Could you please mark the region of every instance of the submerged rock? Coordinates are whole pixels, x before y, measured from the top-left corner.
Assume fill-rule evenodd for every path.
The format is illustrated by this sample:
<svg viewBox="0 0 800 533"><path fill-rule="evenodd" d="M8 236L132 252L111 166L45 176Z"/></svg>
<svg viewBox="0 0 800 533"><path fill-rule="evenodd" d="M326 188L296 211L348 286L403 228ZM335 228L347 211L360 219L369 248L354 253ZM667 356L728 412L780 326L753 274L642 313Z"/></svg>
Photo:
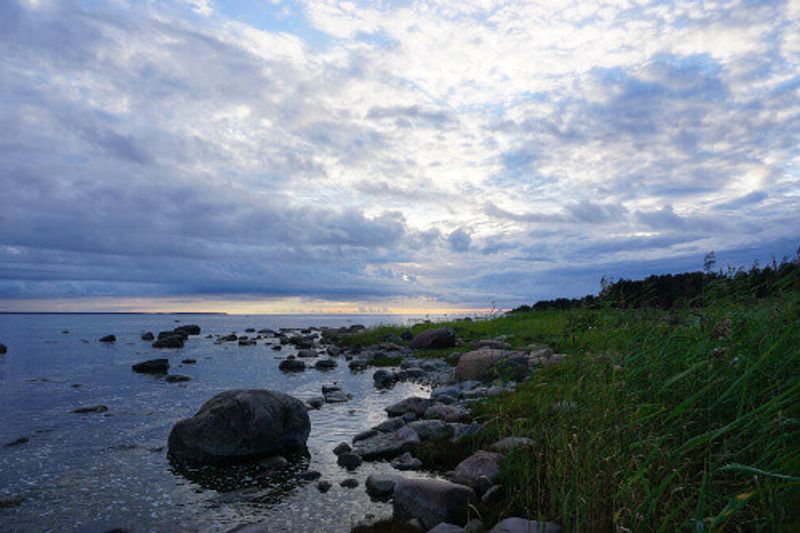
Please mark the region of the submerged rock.
<svg viewBox="0 0 800 533"><path fill-rule="evenodd" d="M174 349L183 348L185 343L185 339L183 336L175 334L162 336L159 333L159 337L152 345L152 347L162 349L160 348Z"/></svg>
<svg viewBox="0 0 800 533"><path fill-rule="evenodd" d="M155 338L154 334L151 332L147 332L141 336L141 340L146 341L153 341Z"/></svg>
<svg viewBox="0 0 800 533"><path fill-rule="evenodd" d="M324 405L325 401L323 397L313 397L308 400L307 401L308 406L312 408L313 409L319 409Z"/></svg>
<svg viewBox="0 0 800 533"><path fill-rule="evenodd" d="M324 480L317 482L317 488L321 493L325 493L329 491L332 486L330 482Z"/></svg>
<svg viewBox="0 0 800 533"><path fill-rule="evenodd" d="M29 442L31 438L24 436L19 438L18 438L3 445L5 447L13 447L25 444Z"/></svg>
<svg viewBox="0 0 800 533"><path fill-rule="evenodd" d="M166 377L166 381L169 383L175 383L186 382L191 381L191 377L184 375L174 374Z"/></svg>
<svg viewBox="0 0 800 533"><path fill-rule="evenodd" d="M268 455L288 449L304 447L310 431L310 422L306 406L300 400L279 392L252 389L248 390L231 390L217 395L203 405L193 417L179 421L170 432L168 444L168 454L174 460L196 464L225 462L244 459L261 455Z"/></svg>
<svg viewBox="0 0 800 533"><path fill-rule="evenodd" d="M7 346L4 344L0 343L0 355L6 354L7 352Z"/></svg>
<svg viewBox="0 0 800 533"><path fill-rule="evenodd" d="M345 488L354 488L358 487L359 483L357 479L353 478L348 478L340 482L340 486L344 487Z"/></svg>
<svg viewBox="0 0 800 533"><path fill-rule="evenodd" d="M306 368L305 362L297 359L287 359L280 362L278 367L280 371L287 372L300 372L305 370Z"/></svg>
<svg viewBox="0 0 800 533"><path fill-rule="evenodd" d="M160 374L165 374L170 367L168 358L159 358L135 364L132 366L132 370L139 373Z"/></svg>
<svg viewBox="0 0 800 533"><path fill-rule="evenodd" d="M394 384L397 379L397 375L393 372L389 370L385 369L378 369L373 375L374 386L377 388L385 388L389 387Z"/></svg>
<svg viewBox="0 0 800 533"><path fill-rule="evenodd" d="M113 343L117 341L115 335L107 335L99 339L99 342L109 343Z"/></svg>
<svg viewBox="0 0 800 533"><path fill-rule="evenodd" d="M332 359L321 359L316 362L314 366L317 370L330 370L338 366L337 362Z"/></svg>
<svg viewBox="0 0 800 533"><path fill-rule="evenodd" d="M96 405L94 406L89 406L77 408L72 410L72 413L79 414L101 413L105 413L109 410L107 406L103 405Z"/></svg>
<svg viewBox="0 0 800 533"><path fill-rule="evenodd" d="M402 479L396 483L394 491L394 501L393 510L394 518L400 520L417 519L424 529L430 529L442 522L457 524L463 524L467 521L468 513L468 507L474 499L474 492L470 488L443 480L427 479Z"/></svg>
<svg viewBox="0 0 800 533"><path fill-rule="evenodd" d="M188 335L200 335L201 330L200 326L191 324L193 325L186 325L180 326L174 329L175 332L179 332L184 333Z"/></svg>

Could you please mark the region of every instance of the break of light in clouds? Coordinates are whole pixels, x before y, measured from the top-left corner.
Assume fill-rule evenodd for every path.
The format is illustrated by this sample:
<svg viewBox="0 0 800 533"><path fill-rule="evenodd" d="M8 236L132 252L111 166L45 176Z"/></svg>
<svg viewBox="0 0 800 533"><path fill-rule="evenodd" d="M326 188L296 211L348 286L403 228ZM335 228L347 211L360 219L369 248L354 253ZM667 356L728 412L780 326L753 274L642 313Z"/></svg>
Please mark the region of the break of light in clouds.
<svg viewBox="0 0 800 533"><path fill-rule="evenodd" d="M246 311L448 309L505 306L595 291L601 274L633 276L698 268L708 250L734 265L794 252L800 237L800 2L721 1L717 2L453 2L107 1L0 0L0 309L185 309Z"/></svg>

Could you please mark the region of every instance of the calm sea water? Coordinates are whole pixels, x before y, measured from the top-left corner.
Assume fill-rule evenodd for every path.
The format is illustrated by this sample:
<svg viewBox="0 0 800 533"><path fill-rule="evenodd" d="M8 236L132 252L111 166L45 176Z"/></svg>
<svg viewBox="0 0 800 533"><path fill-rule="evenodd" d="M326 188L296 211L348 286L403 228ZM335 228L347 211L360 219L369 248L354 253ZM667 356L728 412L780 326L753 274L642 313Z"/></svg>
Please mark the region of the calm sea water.
<svg viewBox="0 0 800 533"><path fill-rule="evenodd" d="M427 393L425 387L403 383L390 390L375 390L369 372L352 375L342 357L338 369L325 373L313 369L287 376L276 369L280 359L294 351L289 346L277 353L261 341L258 346L241 347L232 342L218 345L203 335L264 328L324 326L412 322L419 318L406 316L76 315L0 315L0 341L8 346L8 353L0 358L0 499L23 498L19 506L0 508L0 531L103 531L112 527L126 527L134 531L223 531L242 523L265 521L276 531L345 531L368 514L387 517L391 511L389 505L370 502L363 484L369 473L393 471L386 463L365 464L352 475L336 465L333 447L385 419L384 406L410 395ZM209 471L177 471L167 459L165 446L170 429L177 420L194 414L207 399L222 391L235 388L266 388L286 392L304 400L319 395L322 384L336 382L354 398L346 404L330 404L310 413L312 428L308 444L309 455L295 460L293 468L319 470L334 486L327 494L320 494L312 483L297 481L293 471L277 476L252 465ZM190 339L181 350L157 350L139 338L146 331L156 332L191 323L200 324L204 334ZM169 384L163 378L133 373L131 364L156 357L169 357L172 372L191 376L192 382ZM70 413L73 408L98 404L108 405L109 413L80 415ZM360 480L359 488L342 489L338 483L349 476ZM97 340L108 333L117 335L117 343L108 346ZM24 436L30 441L16 446L2 446ZM183 358L195 358L198 364L180 366Z"/></svg>

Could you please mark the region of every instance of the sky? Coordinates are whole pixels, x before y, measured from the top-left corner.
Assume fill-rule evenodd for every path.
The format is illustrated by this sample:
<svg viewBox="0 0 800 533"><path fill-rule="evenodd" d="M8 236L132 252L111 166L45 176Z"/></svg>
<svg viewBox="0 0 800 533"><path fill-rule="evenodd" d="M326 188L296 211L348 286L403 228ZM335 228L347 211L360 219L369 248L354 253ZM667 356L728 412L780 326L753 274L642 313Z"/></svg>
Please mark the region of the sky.
<svg viewBox="0 0 800 533"><path fill-rule="evenodd" d="M794 254L800 244L800 0L778 1L399 1L362 2L250 0L0 0L0 311L430 312L508 308L542 299L596 293L602 276L616 279L701 269L705 254L714 249L719 263L737 266Z"/></svg>

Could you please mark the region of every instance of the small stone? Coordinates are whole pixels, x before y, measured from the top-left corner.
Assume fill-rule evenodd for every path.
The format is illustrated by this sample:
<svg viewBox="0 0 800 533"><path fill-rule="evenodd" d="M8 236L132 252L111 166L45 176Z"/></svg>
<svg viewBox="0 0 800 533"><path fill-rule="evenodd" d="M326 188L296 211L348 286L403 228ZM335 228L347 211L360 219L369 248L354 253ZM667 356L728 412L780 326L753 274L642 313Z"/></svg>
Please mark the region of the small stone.
<svg viewBox="0 0 800 533"><path fill-rule="evenodd" d="M107 406L103 405L96 405L94 406L90 406L77 408L71 411L73 412L71 413L80 414L100 413L104 413L109 410Z"/></svg>
<svg viewBox="0 0 800 533"><path fill-rule="evenodd" d="M31 439L28 437L24 436L17 439L4 444L4 447L13 447L28 443Z"/></svg>
<svg viewBox="0 0 800 533"><path fill-rule="evenodd" d="M168 359L163 358L161 359L154 359L132 365L132 370L138 373L161 374L166 374L170 366Z"/></svg>
<svg viewBox="0 0 800 533"><path fill-rule="evenodd" d="M305 471L299 475L299 478L303 480L310 481L316 480L320 478L321 477L321 473L317 471Z"/></svg>
<svg viewBox="0 0 800 533"><path fill-rule="evenodd" d="M338 454L337 463L339 466L352 470L358 468L362 463L362 459L359 455L349 452L343 452L345 453Z"/></svg>
<svg viewBox="0 0 800 533"><path fill-rule="evenodd" d="M306 366L304 362L300 360L296 359L287 359L280 362L278 367L280 371L287 372L301 372L305 370Z"/></svg>
<svg viewBox="0 0 800 533"><path fill-rule="evenodd" d="M317 488L321 493L325 493L329 491L332 486L330 482L324 480L317 482Z"/></svg>
<svg viewBox="0 0 800 533"><path fill-rule="evenodd" d="M166 381L169 383L175 383L186 382L191 380L191 377L184 375L174 374L166 377Z"/></svg>
<svg viewBox="0 0 800 533"><path fill-rule="evenodd" d="M324 405L325 401L323 397L313 397L306 401L306 404L313 409L319 409Z"/></svg>
<svg viewBox="0 0 800 533"><path fill-rule="evenodd" d="M358 479L353 478L349 478L340 482L340 486L341 486L345 488L354 488L358 487L359 483Z"/></svg>
<svg viewBox="0 0 800 533"><path fill-rule="evenodd" d="M343 442L339 444L333 449L333 453L338 456L339 455L352 451L351 447L348 443L344 442Z"/></svg>
<svg viewBox="0 0 800 533"><path fill-rule="evenodd" d="M184 364L195 364L197 363L196 359L192 359L191 358L187 359L183 359L181 362Z"/></svg>
<svg viewBox="0 0 800 533"><path fill-rule="evenodd" d="M100 342L108 343L112 343L116 342L116 339L115 335L107 335L99 339Z"/></svg>
<svg viewBox="0 0 800 533"><path fill-rule="evenodd" d="M153 341L155 338L154 334L151 332L147 332L141 336L141 340L151 342L149 341Z"/></svg>

